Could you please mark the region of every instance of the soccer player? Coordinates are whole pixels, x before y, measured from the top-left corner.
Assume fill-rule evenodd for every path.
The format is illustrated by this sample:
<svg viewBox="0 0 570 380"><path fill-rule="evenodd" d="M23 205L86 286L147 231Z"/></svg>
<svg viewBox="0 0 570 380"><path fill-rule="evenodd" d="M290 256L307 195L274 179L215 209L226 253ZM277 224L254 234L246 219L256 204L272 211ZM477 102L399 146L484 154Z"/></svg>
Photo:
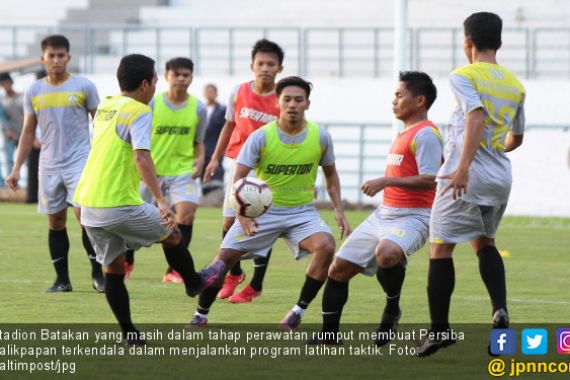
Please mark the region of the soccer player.
<svg viewBox="0 0 570 380"><path fill-rule="evenodd" d="M154 95L157 79L153 60L143 55L134 54L123 57L116 72L122 95L106 98L100 105L94 119L93 147L81 176L74 199L82 208L81 221L94 245L98 261L104 265L106 298L120 325L128 344L141 344L138 333L131 320L128 291L124 283L124 254L127 248L136 249L161 241L167 262L182 276L188 296L195 296L203 286L218 278L198 275L195 271L193 260L177 227L169 204L162 194L150 152L151 145L152 115L148 103ZM157 207L144 202L139 192L139 182L141 178L156 201Z"/></svg>
<svg viewBox="0 0 570 380"><path fill-rule="evenodd" d="M251 53L252 61L251 66L255 79L236 86L230 97L226 113L226 122L220 135L216 149L209 164L206 169L204 178L206 183L214 176L219 165L219 161L223 154L235 161L243 145L251 133L258 129L262 126L276 120L279 115L275 90L275 78L283 69L282 65L284 57L283 50L276 43L263 39L256 42ZM241 303L250 302L255 298L261 295L263 281L271 253L271 249L267 255L256 256L254 260L254 274L250 284L234 295L233 294L237 286L245 280L245 274L242 270L239 261L233 266L219 294L219 298L228 298L233 303ZM234 222L236 216L229 204L229 196L232 184L228 184L223 213L223 233L224 237Z"/></svg>
<svg viewBox="0 0 570 380"><path fill-rule="evenodd" d="M68 268L69 241L66 226L68 205L73 205L76 218L80 219L80 206L72 201L78 181L90 150L89 133L89 115L94 116L99 100L95 85L87 79L71 74L67 71L67 65L71 59L69 41L64 35L50 35L41 41L41 60L47 71L47 77L33 83L24 94L24 124L14 166L7 180L8 184L14 191L17 187L20 176L20 170L32 148L36 134L36 126L41 130L42 142L39 169L39 193L38 212L48 215L49 233L48 245L51 257L57 276L53 285L46 292L68 292L72 291ZM104 282L100 264L96 260L92 245L84 229L82 229L82 241L92 266L92 286L98 292L104 292Z"/></svg>
<svg viewBox="0 0 570 380"><path fill-rule="evenodd" d="M350 228L343 211L340 194L340 184L334 161L333 143L330 134L316 124L305 119L304 115L310 104L311 84L298 77L287 77L279 81L276 86L280 115L277 121L268 124L249 136L237 159L234 182L247 176L251 170L255 170L256 176L267 183L273 194L273 204L266 213L256 219L250 219L239 216L226 235L216 259L225 262L227 269L248 253L265 256L278 237L284 237L296 260L308 254L312 254L312 259L307 269L305 282L302 288L298 302L282 321L280 327L284 329L295 329L300 324L303 314L326 280L328 268L333 258L335 243L331 230L320 217L313 203L315 184L318 166L322 166L326 181L328 193L335 211L335 217L341 232L341 238L350 233ZM222 285L221 281L202 293L198 307L190 326L206 327L209 309ZM215 261L214 266L220 265Z"/></svg>
<svg viewBox="0 0 570 380"><path fill-rule="evenodd" d="M162 193L166 195L169 203L175 209L177 225L182 235L182 241L188 249L192 236L193 222L198 204L199 194L199 185L197 180L201 175L204 166L205 154L203 141L205 132L206 114L206 106L194 96L190 95L187 91L192 81L194 64L190 59L179 57L169 60L166 64L165 78L168 84L168 91L155 95L150 105L152 112L152 122L151 155L154 163ZM182 283L183 281L179 273L169 267L163 277L163 282L167 283L171 282ZM144 201L148 203L154 203L152 194L146 185L141 183L141 194ZM131 273L133 263L126 264L125 273Z"/></svg>
<svg viewBox="0 0 570 380"><path fill-rule="evenodd" d="M455 342L448 320L450 302L455 280L452 253L457 243L469 241L478 258L480 273L491 299L493 328L506 328L509 323L506 301L506 285L503 261L495 245L495 236L500 221L506 207L512 182L510 161L504 153L514 150L522 144L524 129L524 109L525 89L512 72L497 63L496 54L501 45L502 20L494 13L480 12L472 14L464 22L464 48L469 64L453 71L449 79L457 104L448 128L444 162L438 174L437 192L430 220L430 259L428 275L428 295L432 333L419 348L419 356L427 356Z"/></svg>
<svg viewBox="0 0 570 380"><path fill-rule="evenodd" d="M428 118L428 111L436 98L437 90L430 77L422 72L400 72L400 80L392 103L394 115L404 123L404 128L395 139L389 151L385 176L365 182L362 186L363 193L371 197L383 190L383 203L361 224L354 231L341 247L329 269L328 278L324 291L322 304L323 318L323 332L327 333L319 336L308 343L324 343L335 344L343 308L348 298L348 287L350 279L360 273L371 276L375 274L386 295L386 303L377 332L393 332L402 314L399 304L400 296L409 257L427 242L430 211L435 193L435 178L442 161L443 142L438 129ZM379 346L389 343L388 339L379 338L374 342Z"/></svg>

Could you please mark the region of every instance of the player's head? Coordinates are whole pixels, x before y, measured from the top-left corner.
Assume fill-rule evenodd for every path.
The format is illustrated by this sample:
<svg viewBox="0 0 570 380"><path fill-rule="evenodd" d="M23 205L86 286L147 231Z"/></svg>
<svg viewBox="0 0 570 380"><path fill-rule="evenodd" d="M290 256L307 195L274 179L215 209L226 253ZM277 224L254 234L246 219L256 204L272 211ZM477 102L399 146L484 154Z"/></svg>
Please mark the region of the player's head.
<svg viewBox="0 0 570 380"><path fill-rule="evenodd" d="M208 105L211 105L215 103L218 95L218 91L216 86L214 84L210 83L204 87L204 96L206 99Z"/></svg>
<svg viewBox="0 0 570 380"><path fill-rule="evenodd" d="M266 84L273 84L278 73L280 73L283 69L282 65L284 57L284 53L279 45L271 41L264 39L257 41L252 50L251 56L252 58L251 69L254 73L256 81Z"/></svg>
<svg viewBox="0 0 570 380"><path fill-rule="evenodd" d="M421 115L423 117L427 116L427 112L437 97L437 90L431 78L426 73L414 71L401 72L399 78L399 84L396 90L393 102L393 109L394 115L405 123L407 120L414 119Z"/></svg>
<svg viewBox="0 0 570 380"><path fill-rule="evenodd" d="M131 54L123 57L120 62L117 72L117 78L121 92L128 93L137 100L146 104L152 99L156 88L157 77L154 60L146 56L138 54Z"/></svg>
<svg viewBox="0 0 570 380"><path fill-rule="evenodd" d="M309 108L310 104L309 98L312 88L312 84L302 78L294 76L282 78L276 85L277 101L280 111L280 120L283 120L293 124L303 121L305 112Z"/></svg>
<svg viewBox="0 0 570 380"><path fill-rule="evenodd" d="M465 37L464 48L469 59L472 54L468 52L474 47L479 51L491 50L496 51L501 47L502 20L498 15L488 12L478 12L473 14L466 18L463 24Z"/></svg>
<svg viewBox="0 0 570 380"><path fill-rule="evenodd" d="M0 73L0 86L6 90L6 91L12 88L13 81L9 73L5 72L6 73Z"/></svg>
<svg viewBox="0 0 570 380"><path fill-rule="evenodd" d="M193 78L193 73L194 65L191 59L181 57L177 57L170 60L166 63L165 70L165 77L170 89L173 90L179 90L185 92L191 83Z"/></svg>
<svg viewBox="0 0 570 380"><path fill-rule="evenodd" d="M71 55L69 54L70 48L69 40L63 35L51 35L44 38L41 42L41 49L42 53L41 60L46 69L48 75L60 75L65 73L67 69L67 65L71 58Z"/></svg>

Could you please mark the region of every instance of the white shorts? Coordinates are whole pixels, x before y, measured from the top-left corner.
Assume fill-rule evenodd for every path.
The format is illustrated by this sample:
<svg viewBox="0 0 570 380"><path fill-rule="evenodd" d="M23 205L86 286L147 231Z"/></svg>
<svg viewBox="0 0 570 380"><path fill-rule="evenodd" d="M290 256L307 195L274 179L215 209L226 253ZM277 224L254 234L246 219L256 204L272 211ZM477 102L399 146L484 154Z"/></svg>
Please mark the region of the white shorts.
<svg viewBox="0 0 570 380"><path fill-rule="evenodd" d="M478 205L465 201L459 198L454 201L451 190L447 191L444 196L439 195L441 191L441 185L438 184L437 193L432 210L430 220L430 242L435 243L458 243L467 241L471 241L480 237L495 238L498 227L506 208L506 203L493 206L488 206Z"/></svg>
<svg viewBox="0 0 570 380"><path fill-rule="evenodd" d="M231 172L225 194L223 206L223 217L235 218L236 214L234 210L230 204L230 197L233 185L233 180L235 172L235 160L233 163L233 168ZM248 175L248 177L256 177L254 170L251 170ZM232 159L226 159L229 161L233 161Z"/></svg>
<svg viewBox="0 0 570 380"><path fill-rule="evenodd" d="M363 222L357 227L341 246L336 256L364 268L362 273L370 276L375 275L378 266L375 254L376 248L382 240L389 240L399 245L407 257L421 249L428 239L429 218L430 213L429 209L398 208L384 207L380 206Z"/></svg>
<svg viewBox="0 0 570 380"><path fill-rule="evenodd" d="M132 207L124 215L119 222L105 226L95 227L86 226L85 228L96 254L98 262L104 265L109 265L118 257L128 249L136 250L142 247L148 247L163 240L169 236L170 232L162 223L163 221L160 215L158 208L148 203L145 203L140 206ZM117 217L117 208L110 208L107 210L112 217ZM102 212L101 208L98 212Z"/></svg>
<svg viewBox="0 0 570 380"><path fill-rule="evenodd" d="M174 176L159 176L158 181L162 192L171 206L183 202L191 202L195 204L199 204L200 191L200 187L197 179L193 179L191 173ZM141 180L140 189L141 196L145 202L154 204L155 200L145 184Z"/></svg>
<svg viewBox="0 0 570 380"><path fill-rule="evenodd" d="M73 202L73 198L82 173L82 168L80 168L56 174L46 174L40 173L38 179L38 213L52 215L65 209L70 205L74 207L80 207L78 204Z"/></svg>
<svg viewBox="0 0 570 380"><path fill-rule="evenodd" d="M324 232L332 235L332 232L326 223L320 216L313 204L288 208L274 206L270 207L266 213L256 219L259 225L258 229L255 235L251 236L246 236L237 218L221 244L221 248L233 249L248 253L241 258L249 258L253 256L257 256L266 257L268 252L279 237L283 237L293 256L297 260L298 260L310 253L299 249L299 243L309 237L319 232Z"/></svg>

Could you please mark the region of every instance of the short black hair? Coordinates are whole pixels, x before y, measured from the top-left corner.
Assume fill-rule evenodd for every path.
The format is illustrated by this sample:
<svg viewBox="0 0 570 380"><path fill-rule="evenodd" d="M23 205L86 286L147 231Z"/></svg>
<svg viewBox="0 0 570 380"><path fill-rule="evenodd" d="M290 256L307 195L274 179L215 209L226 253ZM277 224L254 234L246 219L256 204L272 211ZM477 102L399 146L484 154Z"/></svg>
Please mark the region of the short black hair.
<svg viewBox="0 0 570 380"><path fill-rule="evenodd" d="M2 72L4 73L0 73L0 82L3 82L10 81L8 82L13 83L13 81L9 73L7 72Z"/></svg>
<svg viewBox="0 0 570 380"><path fill-rule="evenodd" d="M123 57L120 62L117 72L117 77L121 91L133 91L137 89L145 79L151 84L155 73L155 61L149 57L139 54L131 54Z"/></svg>
<svg viewBox="0 0 570 380"><path fill-rule="evenodd" d="M473 14L466 18L463 24L465 36L471 38L476 48L480 51L489 49L492 50L498 50L501 45L502 21L500 17L496 14L488 12L478 12Z"/></svg>
<svg viewBox="0 0 570 380"><path fill-rule="evenodd" d="M176 57L178 58L169 59L171 60L167 61L165 67L166 71L167 71L184 68L185 69L189 69L192 73L194 69L194 64L192 60L187 58L181 57Z"/></svg>
<svg viewBox="0 0 570 380"><path fill-rule="evenodd" d="M307 81L300 77L294 76L291 76L280 79L277 83L276 86L276 93L278 98L282 92L284 88L291 86L299 87L305 90L306 94L306 97L308 100L312 89L312 83Z"/></svg>
<svg viewBox="0 0 570 380"><path fill-rule="evenodd" d="M217 94L218 90L218 89L216 85L212 83L209 83L204 86L205 89L212 88L216 91Z"/></svg>
<svg viewBox="0 0 570 380"><path fill-rule="evenodd" d="M437 89L429 75L423 72L415 71L408 71L404 72L400 72L399 78L400 82L404 83L407 90L411 92L415 96L424 96L426 100L426 111L430 108L436 99L437 95Z"/></svg>
<svg viewBox="0 0 570 380"><path fill-rule="evenodd" d="M279 45L274 42L270 41L266 39L262 39L257 41L253 47L251 57L253 62L257 53L272 53L277 55L279 63L279 65L282 65L284 58L284 53L282 49Z"/></svg>
<svg viewBox="0 0 570 380"><path fill-rule="evenodd" d="M70 50L70 45L69 41L65 36L61 35L52 35L45 37L41 42L41 48L42 52L45 51L48 46L49 46L57 48L64 47L68 53Z"/></svg>

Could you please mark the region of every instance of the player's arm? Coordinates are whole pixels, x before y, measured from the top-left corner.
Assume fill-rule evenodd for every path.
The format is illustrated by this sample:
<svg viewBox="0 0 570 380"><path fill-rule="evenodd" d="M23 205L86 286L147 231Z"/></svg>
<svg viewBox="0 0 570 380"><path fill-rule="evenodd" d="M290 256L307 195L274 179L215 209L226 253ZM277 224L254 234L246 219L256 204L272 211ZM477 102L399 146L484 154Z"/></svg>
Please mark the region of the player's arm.
<svg viewBox="0 0 570 380"><path fill-rule="evenodd" d="M194 145L194 149L195 155L196 157L193 165L194 167L194 172L192 176L193 180L201 177L204 169L205 159L205 147L203 143L204 142L195 142Z"/></svg>
<svg viewBox="0 0 570 380"><path fill-rule="evenodd" d="M525 100L523 96L516 113L511 130L510 129L508 133L505 142L505 152L509 152L514 150L522 145L525 127L525 123L524 102Z"/></svg>
<svg viewBox="0 0 570 380"><path fill-rule="evenodd" d="M193 165L194 167L194 172L192 176L193 179L201 178L205 163L205 147L203 143L205 136L207 116L207 109L204 103L199 102L197 111L199 120L196 130L194 142L194 150L195 160Z"/></svg>
<svg viewBox="0 0 570 380"><path fill-rule="evenodd" d="M16 159L12 170L6 181L11 190L15 190L18 188L18 184L20 177L20 171L21 167L25 161L32 149L35 138L37 123L37 118L35 114L25 114L24 118L23 129L20 138L16 155Z"/></svg>
<svg viewBox="0 0 570 380"><path fill-rule="evenodd" d="M350 226L344 214L341 197L340 182L337 170L336 171L336 166L333 162L333 165L321 166L325 177L326 185L326 189L332 204L335 211L335 219L339 227L341 234L341 239L349 235L352 231Z"/></svg>
<svg viewBox="0 0 570 380"><path fill-rule="evenodd" d="M387 187L398 187L413 190L424 190L436 188L435 175L415 175L417 176L399 177L381 177L367 181L362 185L361 189L363 193L369 196L374 196L379 192L383 190Z"/></svg>
<svg viewBox="0 0 570 380"><path fill-rule="evenodd" d="M216 147L211 159L205 171L204 180L205 183L208 183L214 175L219 165L219 160L222 158L226 151L232 134L234 130L236 125L234 121L226 120L225 124L220 133Z"/></svg>

